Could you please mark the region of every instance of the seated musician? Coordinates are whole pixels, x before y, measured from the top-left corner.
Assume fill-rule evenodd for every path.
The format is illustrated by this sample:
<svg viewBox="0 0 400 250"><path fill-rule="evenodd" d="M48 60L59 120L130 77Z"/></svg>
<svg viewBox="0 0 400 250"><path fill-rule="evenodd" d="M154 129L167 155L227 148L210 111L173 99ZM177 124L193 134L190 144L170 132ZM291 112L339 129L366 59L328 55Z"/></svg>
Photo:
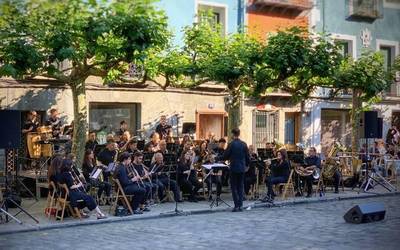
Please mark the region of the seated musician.
<svg viewBox="0 0 400 250"><path fill-rule="evenodd" d="M170 126L167 122L167 119L165 115L162 115L160 118L160 123L157 125L156 130L156 131L159 135L160 139L166 139L169 133L172 129L171 124Z"/></svg>
<svg viewBox="0 0 400 250"><path fill-rule="evenodd" d="M222 182L221 178L222 174L221 170L214 173L212 175L208 175L207 179L204 180L207 185L208 192L209 196L209 200L213 199L212 198L212 183L216 184L216 192L217 197L219 197L222 191ZM199 149L196 150L197 163L200 163L201 165L205 164L209 164L214 162L213 156L209 150L208 149L207 141L205 140L201 142ZM207 175L208 171L206 171Z"/></svg>
<svg viewBox="0 0 400 250"><path fill-rule="evenodd" d="M245 182L244 186L245 194L248 195L250 190L250 187L256 183L257 179L256 173L256 169L258 162L258 156L253 145L250 145L248 146L250 158L250 164L246 172L245 173Z"/></svg>
<svg viewBox="0 0 400 250"><path fill-rule="evenodd" d="M49 183L52 182L57 186L60 180L59 180L61 172L62 162L63 164L63 159L61 156L57 156L57 154L52 160L48 169L48 181Z"/></svg>
<svg viewBox="0 0 400 250"><path fill-rule="evenodd" d="M53 137L56 138L57 138L60 136L61 132L61 126L62 126L60 118L59 120L59 115L57 109L53 108L50 111L50 116L48 120L45 123L46 126L51 126L52 128Z"/></svg>
<svg viewBox="0 0 400 250"><path fill-rule="evenodd" d="M147 168L143 163L143 155L141 152L137 152L133 155L134 161L133 159L132 165L135 169L141 179L141 183L145 189L146 190L146 194L145 195L147 203L154 199L155 194L156 196L158 186L157 185L157 184L152 182L149 172L148 173ZM144 206L143 211L150 211L149 207L145 207Z"/></svg>
<svg viewBox="0 0 400 250"><path fill-rule="evenodd" d="M273 190L273 185L281 183L286 183L288 180L290 172L290 165L288 160L287 153L285 149L280 149L277 153L277 159L267 164L270 164L271 174L266 180L266 184L268 189L267 194L267 196L263 199L268 199L273 200L276 195L275 194Z"/></svg>
<svg viewBox="0 0 400 250"><path fill-rule="evenodd" d="M163 154L163 156L166 156L164 155L169 153L169 151L167 149L167 144L165 140L160 140L159 145L158 143L159 147L159 149L160 150L156 151Z"/></svg>
<svg viewBox="0 0 400 250"><path fill-rule="evenodd" d="M97 198L99 201L104 191L105 192L106 198L106 205L109 205L112 186L108 181L108 180L103 177L101 181L101 178L94 179L90 178L90 176L95 169L96 167L96 162L94 156L94 154L92 150L89 149L85 151L85 153L84 160L82 166L82 170L84 178L88 181L89 181L90 185L93 186L98 187ZM103 171L101 174L103 175Z"/></svg>
<svg viewBox="0 0 400 250"><path fill-rule="evenodd" d="M123 120L123 121L120 122L120 127L118 131L116 131L116 135L119 137L121 137L127 130L128 132L128 124L127 122Z"/></svg>
<svg viewBox="0 0 400 250"><path fill-rule="evenodd" d="M184 134L180 143L178 151L178 155L181 156L183 152L188 150L188 148L185 149L185 148L187 144L191 144L191 140L189 135L187 134L185 134L185 136Z"/></svg>
<svg viewBox="0 0 400 250"><path fill-rule="evenodd" d="M96 139L96 133L93 131L89 132L89 134L88 139L85 145L85 150L91 149L89 150L95 151L96 146L97 148L98 143Z"/></svg>
<svg viewBox="0 0 400 250"><path fill-rule="evenodd" d="M163 155L160 153L155 153L154 157L154 161L151 166L151 177L153 181L153 183L156 183L158 187L158 195L161 202L165 197L165 189L169 187L169 189L173 192L175 201L179 202L183 202L182 201L180 197L180 192L179 188L177 184L174 180L171 180L169 176L167 174L168 169L165 166L163 160Z"/></svg>
<svg viewBox="0 0 400 250"><path fill-rule="evenodd" d="M120 163L115 172L114 177L118 179L121 185L123 190L126 195L133 195L131 201L131 205L133 210L133 214L140 214L144 213L139 209L140 204L144 208L145 199L146 191L143 187L141 187L139 183L140 177L133 174L129 174L128 169L131 163L131 156L128 152L123 152L120 157Z"/></svg>
<svg viewBox="0 0 400 250"><path fill-rule="evenodd" d="M107 217L105 216L97 205L95 201L91 196L87 194L81 182L78 181L73 177L74 175L72 167L73 163L70 159L64 159L62 165L60 173L59 182L63 184L66 184L69 190L69 194L70 202L71 207L76 208L82 209L83 207L87 207L91 211L96 210L97 215L97 219L103 219ZM82 212L82 217L88 217L88 215ZM80 204L79 201L83 201L83 205Z"/></svg>
<svg viewBox="0 0 400 250"><path fill-rule="evenodd" d="M116 161L118 153L117 148L117 146L114 140L108 140L107 143L106 147L98 154L97 159L101 162L103 169L104 177L106 180L109 176L109 174L106 170L110 163L112 163Z"/></svg>
<svg viewBox="0 0 400 250"><path fill-rule="evenodd" d="M131 139L128 143L126 148L126 152L127 152L133 155L134 154L137 152L141 152L140 151L138 148L138 143L137 139Z"/></svg>
<svg viewBox="0 0 400 250"><path fill-rule="evenodd" d="M120 141L118 142L118 146L121 151L125 151L127 147L127 143L130 141L131 137L131 135L129 131L125 131L122 135L121 137L120 135Z"/></svg>
<svg viewBox="0 0 400 250"><path fill-rule="evenodd" d="M222 157L226 149L227 143L225 139L224 138L220 138L217 146L214 150L214 155L215 153L216 157ZM224 186L228 186L229 180L229 170L223 170L221 176L221 181Z"/></svg>
<svg viewBox="0 0 400 250"><path fill-rule="evenodd" d="M37 119L37 115L36 111L29 111L27 115L27 117L26 121L25 121L23 126L22 133L24 134L32 132L36 132L36 131L39 126L40 125L38 120Z"/></svg>
<svg viewBox="0 0 400 250"><path fill-rule="evenodd" d="M307 167L304 169L308 170L307 169L311 170L315 167L321 169L321 160L317 155L316 149L313 147L311 147L308 152L308 156L305 159L305 163ZM336 170L333 175L333 183L334 185L335 193L339 193L339 189L338 189L341 176L339 170ZM312 193L312 183L314 179L312 175L308 176L304 176L307 187L307 197L310 197Z"/></svg>
<svg viewBox="0 0 400 250"><path fill-rule="evenodd" d="M145 145L144 150L146 152L157 152L159 149L160 136L159 135L157 132L154 132L151 136L151 141Z"/></svg>
<svg viewBox="0 0 400 250"><path fill-rule="evenodd" d="M189 199L190 202L196 202L198 201L196 196L198 191L202 186L202 184L198 181L197 176L197 170L193 168L194 157L195 157L194 153L191 149L187 151L183 152L179 160L177 171L178 171L178 182L183 191L184 191L190 194Z"/></svg>

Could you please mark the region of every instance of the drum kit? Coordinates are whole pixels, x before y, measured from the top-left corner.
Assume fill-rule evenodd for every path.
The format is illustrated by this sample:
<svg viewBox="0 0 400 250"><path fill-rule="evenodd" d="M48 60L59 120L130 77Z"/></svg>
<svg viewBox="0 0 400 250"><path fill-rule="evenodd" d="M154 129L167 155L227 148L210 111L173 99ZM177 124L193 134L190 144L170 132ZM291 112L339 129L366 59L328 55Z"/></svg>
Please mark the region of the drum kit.
<svg viewBox="0 0 400 250"><path fill-rule="evenodd" d="M52 127L50 126L41 126L37 128L37 132L31 132L27 134L27 145L28 151L30 158L35 159L40 159L41 157L50 158L55 154L53 145L59 142L67 142L70 138L63 138L57 139L53 138Z"/></svg>

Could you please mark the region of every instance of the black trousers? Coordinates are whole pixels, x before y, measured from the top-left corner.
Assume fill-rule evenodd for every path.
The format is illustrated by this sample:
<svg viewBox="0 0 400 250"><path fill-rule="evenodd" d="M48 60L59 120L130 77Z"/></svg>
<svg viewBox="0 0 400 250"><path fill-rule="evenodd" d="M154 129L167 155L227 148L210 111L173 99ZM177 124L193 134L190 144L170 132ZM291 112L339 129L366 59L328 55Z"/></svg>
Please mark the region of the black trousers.
<svg viewBox="0 0 400 250"><path fill-rule="evenodd" d="M245 182L244 186L245 194L248 195L250 190L251 185L252 185L256 184L256 180L257 180L256 176L245 176Z"/></svg>
<svg viewBox="0 0 400 250"><path fill-rule="evenodd" d="M222 176L218 175L209 175L205 181L206 182L209 196L212 195L211 185L212 183L216 185L216 188L217 196L221 196L220 195L222 191Z"/></svg>
<svg viewBox="0 0 400 250"><path fill-rule="evenodd" d="M147 200L149 199L153 199L155 194L156 194L158 185L155 183L147 182L147 181L143 183L145 190L146 188L146 192L145 196Z"/></svg>
<svg viewBox="0 0 400 250"><path fill-rule="evenodd" d="M179 178L179 185L181 188L185 193L189 193L191 198L194 198L196 195L199 189L202 188L202 184L198 181L197 176L197 174L193 171L192 170L188 180L187 175L180 175Z"/></svg>
<svg viewBox="0 0 400 250"><path fill-rule="evenodd" d="M175 201L180 200L180 191L176 181L163 177L165 178L158 178L155 182L158 186L158 195L160 200L162 200L165 196L165 191L169 185L169 189L173 192ZM153 181L154 183L154 180Z"/></svg>
<svg viewBox="0 0 400 250"><path fill-rule="evenodd" d="M244 178L245 174L243 173L239 173L231 172L230 175L230 183L232 195L235 207L236 208L242 207L243 206L244 186Z"/></svg>
<svg viewBox="0 0 400 250"><path fill-rule="evenodd" d="M140 204L144 204L146 196L146 189L142 187L141 187L136 183L129 185L124 188L124 191L126 195L133 195L132 202L131 200L131 205L133 210L137 210Z"/></svg>
<svg viewBox="0 0 400 250"><path fill-rule="evenodd" d="M312 186L314 179L312 175L310 176L301 177L305 180L305 181L307 188L307 194L310 195L312 194ZM340 179L340 172L336 170L333 176L333 183L335 190L335 191L339 191L338 190ZM319 178L323 178L322 176Z"/></svg>
<svg viewBox="0 0 400 250"><path fill-rule="evenodd" d="M273 185L281 183L286 183L288 179L286 176L274 176L276 177L269 176L266 181L266 185L268 190L267 193L268 196L275 196L275 193L273 191Z"/></svg>

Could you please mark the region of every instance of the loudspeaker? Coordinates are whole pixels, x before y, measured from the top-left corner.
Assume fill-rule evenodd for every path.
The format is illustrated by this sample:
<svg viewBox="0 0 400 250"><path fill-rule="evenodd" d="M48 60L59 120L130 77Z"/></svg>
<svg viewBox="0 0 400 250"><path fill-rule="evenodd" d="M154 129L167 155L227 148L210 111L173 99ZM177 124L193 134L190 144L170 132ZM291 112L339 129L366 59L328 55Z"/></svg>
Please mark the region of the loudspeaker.
<svg viewBox="0 0 400 250"><path fill-rule="evenodd" d="M355 206L348 211L343 217L346 222L351 223L359 224L363 223L374 222L379 221L384 219L386 211L385 212L384 203L375 202L373 203L369 203L358 205Z"/></svg>
<svg viewBox="0 0 400 250"><path fill-rule="evenodd" d="M0 110L0 148L5 149L15 149L20 148L21 144L21 112L16 110Z"/></svg>
<svg viewBox="0 0 400 250"><path fill-rule="evenodd" d="M366 111L362 113L361 118L361 125L360 123L361 129L361 138L377 138L378 136L378 115L377 111Z"/></svg>
<svg viewBox="0 0 400 250"><path fill-rule="evenodd" d="M196 131L196 123L183 123L182 130L182 134L194 134Z"/></svg>
<svg viewBox="0 0 400 250"><path fill-rule="evenodd" d="M383 137L383 118L377 118L377 137L378 139L382 139Z"/></svg>

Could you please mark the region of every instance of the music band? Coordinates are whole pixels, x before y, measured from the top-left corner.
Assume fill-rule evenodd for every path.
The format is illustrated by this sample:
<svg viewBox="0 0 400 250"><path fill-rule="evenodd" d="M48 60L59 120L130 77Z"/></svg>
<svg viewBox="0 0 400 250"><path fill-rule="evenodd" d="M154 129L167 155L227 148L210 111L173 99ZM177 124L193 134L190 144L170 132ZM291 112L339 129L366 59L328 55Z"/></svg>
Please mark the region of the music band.
<svg viewBox="0 0 400 250"><path fill-rule="evenodd" d="M338 167L327 168L329 173L323 170L323 166L329 165L331 158L322 161L314 147L310 147L306 156L294 158L283 148L278 149L274 143L267 143L265 150L269 154L261 156L252 145L248 145L240 139L240 129L233 129L229 145L225 138L215 139L215 135L210 133L208 140L194 141L188 134L179 139L172 136L172 126L168 124L167 117L163 115L147 143L139 137L131 137L127 122L121 120L119 129L113 134L109 134L105 145L99 145L96 136L96 131L90 131L85 147L85 156L82 166L74 166L73 158L66 150L64 156L54 152L48 172L48 179L58 185L67 184L72 206L81 209L86 206L89 210L95 210L99 219L106 217L96 204L111 206L114 180L118 180L125 194L133 197L130 202L134 214L141 214L150 210L152 203L172 200L183 203L185 196L190 203L205 199L206 193L211 202L214 193L219 198L225 185L230 187L234 204L234 211L242 211L244 198L254 193L255 187L264 182L267 190L263 201L273 201L280 184L286 184L291 178L297 196L303 196L303 189L306 193L306 197L312 197L313 185L319 179L328 176L333 185L335 194L339 192L339 186L342 174ZM57 109L51 109L49 118L45 123L45 130L40 125L35 111L29 112L21 132L27 136L29 146L29 135L43 130L51 138L71 138L73 134L73 124L63 127ZM204 168L204 164L225 164L229 168L213 171ZM397 148L393 143L388 145L387 153L395 157L399 157ZM398 130L391 129L392 141L398 140Z"/></svg>

